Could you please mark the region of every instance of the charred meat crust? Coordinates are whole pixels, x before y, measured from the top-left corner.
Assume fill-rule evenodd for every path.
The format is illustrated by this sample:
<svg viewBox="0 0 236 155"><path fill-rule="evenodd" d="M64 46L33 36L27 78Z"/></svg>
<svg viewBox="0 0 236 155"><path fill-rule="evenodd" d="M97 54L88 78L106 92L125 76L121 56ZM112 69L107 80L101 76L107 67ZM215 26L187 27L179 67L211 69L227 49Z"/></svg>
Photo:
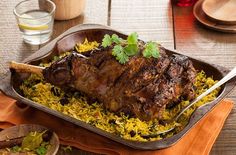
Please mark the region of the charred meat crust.
<svg viewBox="0 0 236 155"><path fill-rule="evenodd" d="M105 108L116 113L123 112L132 116L140 118L142 120L150 120L156 118L160 119L163 111L166 107L169 107L178 102L181 97L186 97L190 100L195 97L195 92L193 88L193 84L195 79L196 73L191 61L186 56L174 55L168 56L165 52L164 48L160 46L160 56L158 59L152 58L145 58L140 55L142 54L133 57L124 65L120 64L112 55L112 51L108 48L87 54L89 59L82 58L78 54L74 53L57 61L43 71L45 79L49 82L60 87L69 87L77 90L92 98L96 98L99 102L103 104Z"/></svg>

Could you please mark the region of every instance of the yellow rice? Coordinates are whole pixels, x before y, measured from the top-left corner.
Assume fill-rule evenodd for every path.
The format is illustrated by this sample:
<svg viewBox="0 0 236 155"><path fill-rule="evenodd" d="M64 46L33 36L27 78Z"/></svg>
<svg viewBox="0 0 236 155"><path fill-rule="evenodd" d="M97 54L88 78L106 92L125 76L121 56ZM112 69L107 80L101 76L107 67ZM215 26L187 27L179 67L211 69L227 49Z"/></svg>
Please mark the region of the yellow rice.
<svg viewBox="0 0 236 155"><path fill-rule="evenodd" d="M100 44L95 41L89 42L86 37L85 40L83 43L77 43L75 46L76 51L80 52L80 53L84 52L98 48L99 45Z"/></svg>
<svg viewBox="0 0 236 155"><path fill-rule="evenodd" d="M64 92L64 91L57 87L45 82L43 78L33 74L27 79L26 79L20 87L25 97L40 104L44 105L54 110L62 113L66 115L85 122L96 127L108 132L129 140L140 141L149 141L158 140L167 137L169 137L178 132L188 123L188 120L194 110L198 107L215 99L218 94L219 89L217 89L193 106L183 114L178 123L164 125L160 124L158 120L146 121L142 121L137 118L129 118L123 114L118 115L108 111L103 108L102 104L96 103L88 104L86 98L78 93L73 94ZM213 85L217 81L214 81L212 77L206 77L205 73L202 71L197 74L195 85L197 89L196 92L198 96ZM169 120L173 118L181 109L189 104L189 101L184 100L174 107L170 109L166 109L163 114L163 120ZM154 137L147 137L142 135L147 135L154 134L158 132L166 130L170 128L175 125L179 127L173 131L165 135L161 135ZM68 104L62 105L60 102L61 98L66 95L68 96ZM79 46L89 45L85 50L90 50L97 47L93 46L89 46L91 42L85 41L85 43ZM51 90L58 91L56 96ZM48 64L42 64L40 65L48 66ZM68 54L69 52L63 55L63 56Z"/></svg>

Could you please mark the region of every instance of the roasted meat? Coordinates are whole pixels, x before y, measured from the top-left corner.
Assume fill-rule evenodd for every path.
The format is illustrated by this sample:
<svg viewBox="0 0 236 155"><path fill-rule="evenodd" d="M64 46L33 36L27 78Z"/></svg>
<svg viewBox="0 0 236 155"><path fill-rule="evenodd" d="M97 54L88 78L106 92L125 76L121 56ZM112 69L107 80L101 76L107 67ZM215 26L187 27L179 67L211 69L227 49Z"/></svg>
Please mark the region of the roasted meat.
<svg viewBox="0 0 236 155"><path fill-rule="evenodd" d="M46 80L47 81L62 88L69 89L74 89L86 94L89 98L96 99L99 103L103 104L106 109L116 113L123 112L133 117L137 117L143 120L150 120L155 118L160 119L163 111L167 106L170 106L178 102L183 97L190 100L194 98L195 94L193 87L194 80L196 75L196 71L193 66L191 61L186 56L174 55L168 56L166 53L164 48L160 47L160 56L158 59L154 58L145 58L140 54L131 58L127 63L123 65L118 62L111 53L112 53L110 48L94 51L86 53L87 58L83 57L79 54L75 52L57 61L47 68L43 70L43 74Z"/></svg>

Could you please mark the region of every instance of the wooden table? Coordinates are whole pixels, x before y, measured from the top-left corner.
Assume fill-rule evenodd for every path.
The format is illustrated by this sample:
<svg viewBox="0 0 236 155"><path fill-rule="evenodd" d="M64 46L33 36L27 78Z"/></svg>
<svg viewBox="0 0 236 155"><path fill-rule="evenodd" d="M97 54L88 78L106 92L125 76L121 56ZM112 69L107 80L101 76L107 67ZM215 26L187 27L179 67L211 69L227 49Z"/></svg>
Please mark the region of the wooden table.
<svg viewBox="0 0 236 155"><path fill-rule="evenodd" d="M192 13L192 7L181 7L173 6L170 1L166 0L92 0L87 0L87 5L83 15L75 19L67 21L55 21L53 37L54 38L69 28L75 25L85 23L97 23L107 25L127 33L136 31L143 40L157 40L164 46L170 49L176 49L185 54L213 63L224 66L231 69L236 65L236 34L227 34L209 30L197 22ZM24 43L18 30L14 16L12 12L14 7L19 0L1 0L0 5L0 76L8 71L8 61L13 60L20 61L34 52L43 46L31 46ZM236 108L234 107L212 149L211 154L218 155L224 154L225 155L236 154ZM232 99L236 102L236 89L227 97ZM90 153L78 150L75 150L73 154L90 154Z"/></svg>

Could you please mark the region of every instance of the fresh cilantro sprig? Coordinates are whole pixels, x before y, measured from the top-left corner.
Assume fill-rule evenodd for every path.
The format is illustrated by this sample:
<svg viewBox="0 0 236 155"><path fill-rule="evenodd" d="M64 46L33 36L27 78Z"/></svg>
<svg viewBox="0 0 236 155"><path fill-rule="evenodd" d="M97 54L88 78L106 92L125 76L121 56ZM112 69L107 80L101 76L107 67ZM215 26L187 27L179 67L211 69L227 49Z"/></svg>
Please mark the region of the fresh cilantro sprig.
<svg viewBox="0 0 236 155"><path fill-rule="evenodd" d="M122 64L126 63L129 59L130 56L133 56L137 54L138 50L138 37L137 33L133 33L128 36L127 40L125 40L123 39L118 37L118 35L114 34L111 36L107 34L104 37L102 41L102 45L103 47L107 47L112 45L114 46L112 50L112 55L115 56L118 61Z"/></svg>
<svg viewBox="0 0 236 155"><path fill-rule="evenodd" d="M119 43L123 42L123 39L118 37L116 34L114 34L111 36L107 34L106 34L103 39L102 42L102 46L106 48L107 47L112 45L112 43L121 44Z"/></svg>
<svg viewBox="0 0 236 155"><path fill-rule="evenodd" d="M105 48L111 46L113 46L112 53L113 57L114 55L117 61L118 59L119 63L124 64L129 61L129 57L136 55L137 55L139 50L138 45L138 34L135 32L128 35L127 40L120 38L115 34L114 34L111 36L107 34L104 37L102 41L102 46ZM154 58L158 58L159 56L159 51L156 45L156 43L152 42L148 42L147 44L146 42L145 48L143 52L143 56L147 58L154 57Z"/></svg>
<svg viewBox="0 0 236 155"><path fill-rule="evenodd" d="M159 51L157 47L157 44L154 42L148 42L145 44L145 48L143 52L143 56L147 58L154 57L154 58L158 58L160 55Z"/></svg>

